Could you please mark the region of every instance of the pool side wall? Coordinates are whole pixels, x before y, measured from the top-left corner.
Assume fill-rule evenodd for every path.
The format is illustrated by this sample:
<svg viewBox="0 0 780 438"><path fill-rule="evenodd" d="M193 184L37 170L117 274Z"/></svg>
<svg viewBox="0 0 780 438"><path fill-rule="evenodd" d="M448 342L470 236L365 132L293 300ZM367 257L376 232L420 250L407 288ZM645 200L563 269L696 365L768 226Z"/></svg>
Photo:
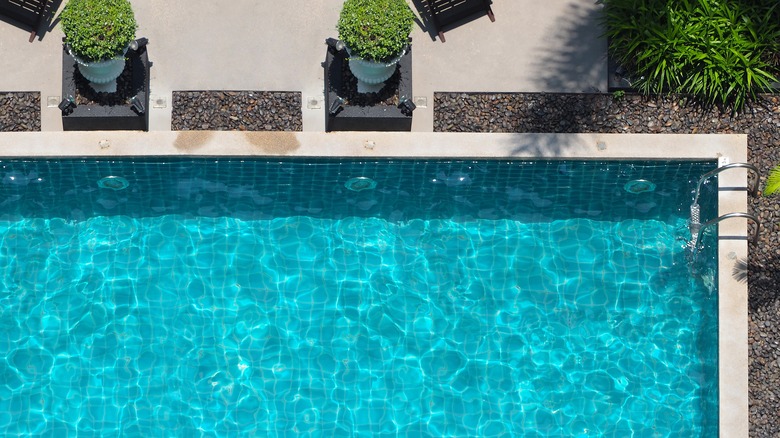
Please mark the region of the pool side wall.
<svg viewBox="0 0 780 438"><path fill-rule="evenodd" d="M554 159L558 158L604 160L636 159L683 160L720 160L720 164L747 161L747 136L743 134L490 134L345 132L335 133L309 132L264 132L166 131L140 132L116 131L110 132L17 132L0 134L0 158L67 157L198 156L366 157L441 158ZM747 437L749 428L748 407L748 361L747 284L737 281L731 274L736 261L747 258L747 220L732 219L719 224L719 407L720 437ZM747 172L741 168L719 174L719 214L747 211Z"/></svg>

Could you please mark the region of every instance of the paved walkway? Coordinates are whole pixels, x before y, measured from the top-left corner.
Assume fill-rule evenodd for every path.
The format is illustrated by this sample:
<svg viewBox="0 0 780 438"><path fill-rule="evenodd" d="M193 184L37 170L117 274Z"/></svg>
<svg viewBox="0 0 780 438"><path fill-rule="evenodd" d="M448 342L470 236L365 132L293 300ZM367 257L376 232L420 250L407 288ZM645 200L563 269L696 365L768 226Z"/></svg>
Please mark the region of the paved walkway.
<svg viewBox="0 0 780 438"><path fill-rule="evenodd" d="M149 38L149 55L154 64L151 73L151 96L154 104L150 110L150 130L170 130L172 90L248 90L301 91L303 98L303 130L324 131L323 84L324 39L338 36L335 28L342 0L233 0L227 7L224 3L202 0L132 0L139 26L137 36ZM525 91L572 92L606 90L606 42L599 35L598 15L601 7L585 0L560 0L542 4L535 0L494 0L495 23L483 16L446 33L446 44L433 39L419 0L409 0L419 19L413 33L414 65L414 96L428 101L415 112L413 130L427 132L433 130L433 92L438 91ZM60 113L57 107L61 93L61 31L56 19L47 33L32 43L27 42L29 32L0 20L0 54L3 58L0 91L40 91L42 98L42 131L62 131Z"/></svg>

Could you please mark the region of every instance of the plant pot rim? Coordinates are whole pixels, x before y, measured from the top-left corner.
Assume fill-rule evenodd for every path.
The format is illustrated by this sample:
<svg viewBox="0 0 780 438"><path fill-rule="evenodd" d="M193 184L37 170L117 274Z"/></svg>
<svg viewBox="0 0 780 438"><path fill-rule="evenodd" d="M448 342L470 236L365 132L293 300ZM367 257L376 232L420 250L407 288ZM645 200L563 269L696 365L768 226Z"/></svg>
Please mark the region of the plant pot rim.
<svg viewBox="0 0 780 438"><path fill-rule="evenodd" d="M351 49L344 43L344 48L348 55L350 60L358 60L364 62L378 64L388 67L396 64L405 56L409 49L409 45L407 44L398 55L395 56L386 61L378 61L371 59L364 58L357 56L353 55Z"/></svg>
<svg viewBox="0 0 780 438"><path fill-rule="evenodd" d="M87 66L105 62L109 62L114 61L118 58L125 58L130 46L129 42L122 52L111 58L94 61L88 61L84 59L79 55L74 52L69 44L65 43L65 48L67 52L78 64Z"/></svg>

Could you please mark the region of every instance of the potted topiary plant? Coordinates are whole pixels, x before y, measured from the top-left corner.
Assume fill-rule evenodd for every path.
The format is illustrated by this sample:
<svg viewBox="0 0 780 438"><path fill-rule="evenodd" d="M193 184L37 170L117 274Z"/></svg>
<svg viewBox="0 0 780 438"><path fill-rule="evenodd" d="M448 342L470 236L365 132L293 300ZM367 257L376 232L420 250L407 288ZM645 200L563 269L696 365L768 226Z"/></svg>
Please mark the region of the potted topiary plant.
<svg viewBox="0 0 780 438"><path fill-rule="evenodd" d="M393 75L396 65L406 52L415 17L405 0L345 0L337 26L340 39L349 54L349 68L358 81L358 89L359 93L376 92L382 88L384 82Z"/></svg>
<svg viewBox="0 0 780 438"><path fill-rule="evenodd" d="M125 68L125 55L131 42L134 41L137 25L131 5L128 0L69 0L60 17L63 31L65 35L64 41L68 51L77 62L79 71L90 82L90 86L96 91L112 93L116 91L116 80Z"/></svg>

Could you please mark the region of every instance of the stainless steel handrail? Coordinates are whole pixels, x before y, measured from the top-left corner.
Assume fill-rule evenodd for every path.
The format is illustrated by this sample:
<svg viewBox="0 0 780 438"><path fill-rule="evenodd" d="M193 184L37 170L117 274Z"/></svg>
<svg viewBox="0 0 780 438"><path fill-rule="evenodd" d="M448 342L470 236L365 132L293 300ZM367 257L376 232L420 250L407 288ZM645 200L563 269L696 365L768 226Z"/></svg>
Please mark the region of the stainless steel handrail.
<svg viewBox="0 0 780 438"><path fill-rule="evenodd" d="M704 181L713 176L723 171L734 168L745 168L756 173L756 177L753 181L752 185L748 187L750 194L754 196L757 194L758 186L758 178L759 172L757 168L751 164L739 162L737 163L730 163L715 169L702 175L697 185L694 198L693 205L698 205L698 199L701 187Z"/></svg>
<svg viewBox="0 0 780 438"><path fill-rule="evenodd" d="M698 231L696 241L700 243L702 234L707 227L718 223L726 219L735 218L745 218L753 221L756 225L751 237L751 242L756 244L758 240L759 231L760 227L760 222L756 216L747 213L741 212L735 212L726 214L702 224Z"/></svg>

